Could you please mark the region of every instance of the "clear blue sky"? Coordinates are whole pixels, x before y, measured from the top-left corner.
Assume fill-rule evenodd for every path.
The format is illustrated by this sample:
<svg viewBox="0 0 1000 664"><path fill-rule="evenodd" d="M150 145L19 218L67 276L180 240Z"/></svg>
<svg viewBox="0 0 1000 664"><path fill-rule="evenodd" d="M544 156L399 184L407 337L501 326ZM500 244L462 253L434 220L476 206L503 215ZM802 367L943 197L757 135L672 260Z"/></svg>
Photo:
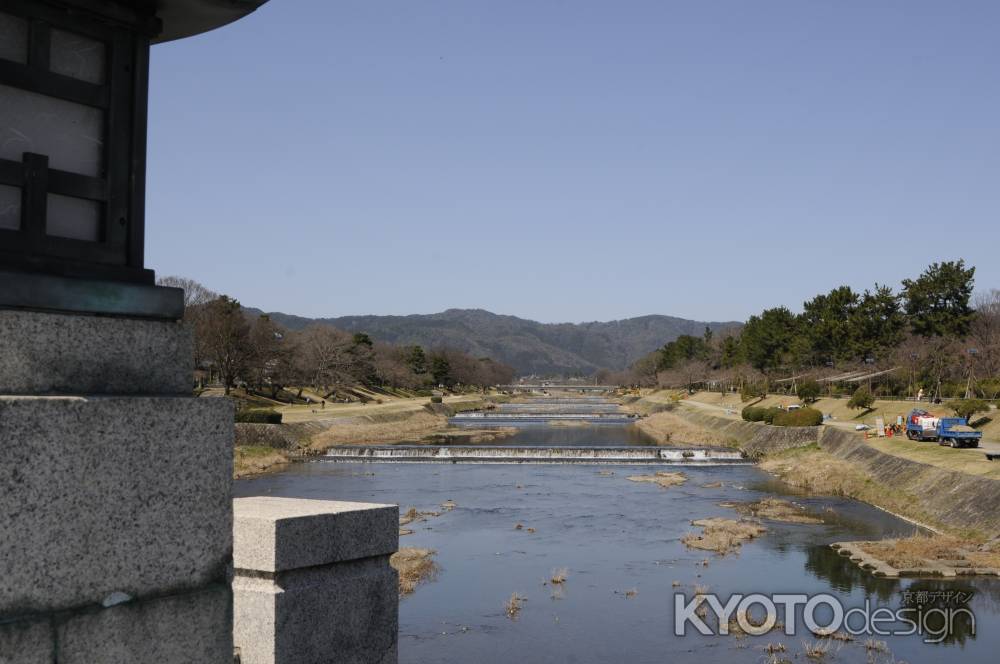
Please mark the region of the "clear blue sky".
<svg viewBox="0 0 1000 664"><path fill-rule="evenodd" d="M210 34L153 48L147 216L147 264L161 274L190 276L251 306L310 316L428 313L451 307L475 307L547 321L607 320L652 313L716 320L740 319L776 303L798 309L805 298L845 282L859 288L915 276L931 261L963 257L978 268L977 288L1000 287L1000 3L989 1L767 1L399 0L272 0L253 16Z"/></svg>

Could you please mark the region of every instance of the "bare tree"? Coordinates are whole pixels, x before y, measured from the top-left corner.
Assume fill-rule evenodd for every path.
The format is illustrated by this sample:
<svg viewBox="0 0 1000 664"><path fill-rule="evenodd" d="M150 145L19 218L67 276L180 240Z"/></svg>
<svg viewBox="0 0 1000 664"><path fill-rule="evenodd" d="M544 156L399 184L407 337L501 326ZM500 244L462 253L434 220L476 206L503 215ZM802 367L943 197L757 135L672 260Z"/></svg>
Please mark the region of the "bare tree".
<svg viewBox="0 0 1000 664"><path fill-rule="evenodd" d="M207 369L208 352L203 335L204 327L202 319L207 305L219 298L218 294L196 281L191 279L177 276L168 276L158 279L157 284L161 286L179 288L184 290L184 323L192 329L194 334L194 363L196 372L210 373Z"/></svg>
<svg viewBox="0 0 1000 664"><path fill-rule="evenodd" d="M412 347L402 347L376 341L374 345L374 365L375 373L380 384L408 389L416 389L424 385L430 379L426 374L422 376L415 373L411 367Z"/></svg>
<svg viewBox="0 0 1000 664"><path fill-rule="evenodd" d="M929 397L939 397L943 383L948 380L960 380L963 374L963 361L965 344L952 338L944 337L927 338L915 335L911 335L902 342L895 352L895 364L907 372L905 377L909 386L908 391L915 394L921 386Z"/></svg>
<svg viewBox="0 0 1000 664"><path fill-rule="evenodd" d="M295 350L288 338L288 332L265 314L260 316L251 324L248 339L249 350L247 366L248 379L258 390L269 389L272 398L276 398L281 389L295 378L293 355Z"/></svg>
<svg viewBox="0 0 1000 664"><path fill-rule="evenodd" d="M226 296L221 296L204 305L196 321L197 329L196 334L200 338L207 357L220 377L227 395L246 366L251 356L249 337L250 327L246 320L239 302Z"/></svg>
<svg viewBox="0 0 1000 664"><path fill-rule="evenodd" d="M972 324L970 335L970 342L974 351L972 359L976 375L981 378L995 378L1000 377L1000 290L994 289L988 292L978 294L974 301L976 316Z"/></svg>
<svg viewBox="0 0 1000 664"><path fill-rule="evenodd" d="M192 307L206 304L218 298L219 295L193 279L177 276L166 276L158 279L157 284L161 286L168 287L180 288L184 290L184 303L186 311Z"/></svg>
<svg viewBox="0 0 1000 664"><path fill-rule="evenodd" d="M298 342L300 349L297 359L304 374L312 385L328 393L339 387L361 383L370 384L375 380L374 353L370 343L366 343L359 337L323 324L311 325L301 332Z"/></svg>

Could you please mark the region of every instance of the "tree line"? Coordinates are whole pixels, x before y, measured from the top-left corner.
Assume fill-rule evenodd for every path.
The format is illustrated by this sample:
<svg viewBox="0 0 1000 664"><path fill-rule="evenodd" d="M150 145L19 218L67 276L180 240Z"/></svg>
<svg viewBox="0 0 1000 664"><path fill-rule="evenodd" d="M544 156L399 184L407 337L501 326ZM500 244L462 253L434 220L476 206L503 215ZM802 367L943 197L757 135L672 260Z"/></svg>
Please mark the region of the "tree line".
<svg viewBox="0 0 1000 664"><path fill-rule="evenodd" d="M183 288L185 295L185 321L194 332L195 367L200 382L221 382L227 395L237 385L276 398L283 389L310 387L329 398L356 387L404 389L419 392L440 386L450 389L462 387L484 389L490 386L511 383L516 372L511 367L489 358L476 358L454 348L425 349L418 345L406 346L381 342L364 333L350 333L318 322L298 331L289 330L264 314L252 316L233 298L215 293L195 281L179 277L166 277L159 280L159 285Z"/></svg>
<svg viewBox="0 0 1000 664"><path fill-rule="evenodd" d="M605 377L633 384L677 387L699 385L762 390L795 384L799 378L831 378L849 371L878 376L870 387L881 395L914 396L922 389L928 396L1000 398L1000 289L973 296L975 268L960 260L932 264L914 279L904 279L898 292L880 283L859 293L844 285L806 301L798 314L781 305L751 316L743 326L714 334L707 328L703 336L683 335L635 363L626 372ZM836 380L830 380L831 390L836 390Z"/></svg>

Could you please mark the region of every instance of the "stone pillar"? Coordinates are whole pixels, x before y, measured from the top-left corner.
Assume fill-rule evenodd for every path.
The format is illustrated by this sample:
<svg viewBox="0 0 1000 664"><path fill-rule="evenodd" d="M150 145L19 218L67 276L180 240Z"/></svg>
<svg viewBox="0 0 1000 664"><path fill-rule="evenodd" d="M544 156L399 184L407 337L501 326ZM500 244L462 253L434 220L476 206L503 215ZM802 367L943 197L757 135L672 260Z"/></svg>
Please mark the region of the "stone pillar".
<svg viewBox="0 0 1000 664"><path fill-rule="evenodd" d="M180 322L8 310L0 310L0 664L131 664L232 663L232 595L227 579L232 549L232 407L228 399L192 398L192 337Z"/></svg>
<svg viewBox="0 0 1000 664"><path fill-rule="evenodd" d="M389 565L389 556L398 549L398 506L388 505L266 497L253 497L234 500L234 640L242 664L393 664L397 663L398 610L398 575Z"/></svg>

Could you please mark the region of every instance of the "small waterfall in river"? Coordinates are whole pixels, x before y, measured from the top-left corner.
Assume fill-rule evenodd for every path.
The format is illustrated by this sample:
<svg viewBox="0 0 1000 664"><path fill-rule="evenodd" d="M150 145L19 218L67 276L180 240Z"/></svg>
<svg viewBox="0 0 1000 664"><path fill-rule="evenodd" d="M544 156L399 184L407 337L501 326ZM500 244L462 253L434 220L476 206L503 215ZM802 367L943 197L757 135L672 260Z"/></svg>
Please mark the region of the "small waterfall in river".
<svg viewBox="0 0 1000 664"><path fill-rule="evenodd" d="M738 451L708 448L693 448L689 449L627 446L609 447L459 446L440 446L434 445L396 446L339 446L328 449L325 459L332 461L344 462L501 463L539 463L562 464L574 463L607 464L720 464L749 463Z"/></svg>
<svg viewBox="0 0 1000 664"><path fill-rule="evenodd" d="M457 414L449 419L449 425L460 427L493 428L520 427L516 442L479 445L396 445L338 446L330 448L325 457L327 461L342 462L397 463L545 464L699 464L706 465L750 463L737 451L724 448L698 447L660 447L649 444L620 445L612 434L615 430L624 431L641 419L637 415L626 412L619 403L605 397L535 397L527 401L501 404L492 409Z"/></svg>

